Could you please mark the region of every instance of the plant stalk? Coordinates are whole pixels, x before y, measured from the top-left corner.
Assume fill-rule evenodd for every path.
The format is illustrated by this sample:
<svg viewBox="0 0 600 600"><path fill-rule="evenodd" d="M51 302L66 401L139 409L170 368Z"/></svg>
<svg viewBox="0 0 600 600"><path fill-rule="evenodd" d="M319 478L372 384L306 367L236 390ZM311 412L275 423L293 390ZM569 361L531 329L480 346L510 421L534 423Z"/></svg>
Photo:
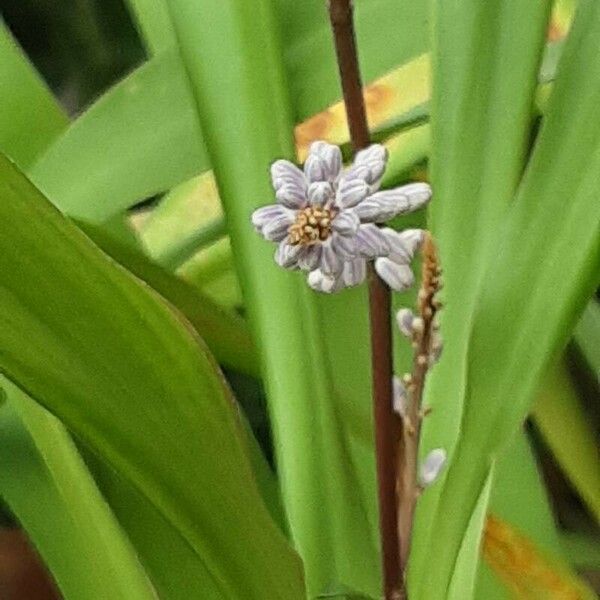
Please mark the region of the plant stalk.
<svg viewBox="0 0 600 600"><path fill-rule="evenodd" d="M418 480L418 455L421 424L425 414L422 407L422 401L426 378L431 365L430 359L435 329L435 317L441 305L435 297L441 286L440 280L441 272L434 242L430 233L426 231L422 248L423 261L422 266L422 281L418 296L418 314L422 322L422 328L414 334L413 343L415 347L412 374L405 376L405 384L410 398L406 414L403 419L398 449L398 516L400 547L400 563L402 571L406 570L409 554L416 504L421 491Z"/></svg>
<svg viewBox="0 0 600 600"><path fill-rule="evenodd" d="M403 576L400 566L400 546L398 538L398 520L396 486L396 462L400 423L393 410L392 389L392 362L391 297L389 288L377 275L372 265L369 265L369 303L371 330L373 407L375 427L375 440L379 509L379 520L381 544L384 594L386 600L396 600L405 597ZM329 10L351 141L354 153L368 146L370 139L359 68L352 14L352 0L329 0Z"/></svg>

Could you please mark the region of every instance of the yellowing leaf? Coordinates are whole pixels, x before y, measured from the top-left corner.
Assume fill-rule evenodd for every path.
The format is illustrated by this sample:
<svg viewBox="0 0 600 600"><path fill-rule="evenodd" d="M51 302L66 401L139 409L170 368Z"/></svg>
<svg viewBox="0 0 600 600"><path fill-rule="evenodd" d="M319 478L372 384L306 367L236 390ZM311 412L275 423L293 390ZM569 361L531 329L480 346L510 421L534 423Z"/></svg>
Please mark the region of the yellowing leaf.
<svg viewBox="0 0 600 600"><path fill-rule="evenodd" d="M561 564L544 554L525 536L506 522L492 515L488 515L484 529L483 548L483 556L495 573L506 585L516 599L523 600L592 600L596 596L582 582Z"/></svg>

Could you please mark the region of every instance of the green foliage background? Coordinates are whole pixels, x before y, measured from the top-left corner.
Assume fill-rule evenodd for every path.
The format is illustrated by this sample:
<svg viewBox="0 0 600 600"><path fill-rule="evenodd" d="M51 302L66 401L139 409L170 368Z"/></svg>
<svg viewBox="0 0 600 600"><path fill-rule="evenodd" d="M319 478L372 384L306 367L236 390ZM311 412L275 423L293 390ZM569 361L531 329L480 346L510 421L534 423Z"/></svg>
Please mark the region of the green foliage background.
<svg viewBox="0 0 600 600"><path fill-rule="evenodd" d="M294 127L339 100L340 91L324 1L256 0L129 0L126 5L79 0L75 11L40 13L6 7L5 18L48 81L32 65L6 24L0 30L0 368L7 400L0 410L0 495L36 546L65 598L236 598L254 599L379 596L379 559L372 437L367 309L364 288L325 298L309 291L300 276L276 269L270 248L249 227L249 213L272 199L267 167L277 157L295 158ZM574 2L357 0L355 13L364 81L431 63L432 88L426 102L404 108L377 129L391 153L386 185L427 175L436 193L428 215L414 216L413 226L428 223L438 241L444 267L443 359L433 372L425 398L433 410L424 427L423 450L443 446L450 455L448 470L420 501L409 578L411 599L510 598L508 589L479 557L488 511L525 534L550 564L559 564L566 585L575 586L574 568L592 562L593 551L569 553L562 547L593 548L600 507L600 471L589 399L597 396L599 308L593 297L600 275L600 131L595 114L600 97L600 8L594 0ZM559 466L570 485L568 508L559 513L569 537L556 526L530 441L543 460ZM409 350L400 338L396 344L396 371L408 368ZM48 24L48 36L27 33L35 15ZM414 86L428 86L428 73L420 71ZM593 597L589 588L578 587L582 598ZM531 413L528 437L521 427ZM566 361L560 356L574 335Z"/></svg>

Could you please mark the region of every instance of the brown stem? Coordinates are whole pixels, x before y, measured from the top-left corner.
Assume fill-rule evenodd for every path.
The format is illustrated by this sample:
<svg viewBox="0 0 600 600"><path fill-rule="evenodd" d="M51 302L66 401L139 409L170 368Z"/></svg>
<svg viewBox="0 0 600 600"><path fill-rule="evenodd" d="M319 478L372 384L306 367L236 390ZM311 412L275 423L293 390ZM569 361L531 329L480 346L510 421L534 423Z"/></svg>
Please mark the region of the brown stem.
<svg viewBox="0 0 600 600"><path fill-rule="evenodd" d="M399 533L401 544L401 565L404 572L408 560L415 508L419 493L418 476L418 451L421 425L423 416L422 409L422 401L426 377L431 363L430 356L436 350L432 347L435 328L435 317L440 305L435 296L441 287L440 280L441 272L434 243L430 234L426 231L422 248L423 261L422 270L422 282L418 297L418 314L422 325L413 334L414 357L412 374L405 376L405 382L409 399L407 413L403 419L403 424L398 451L398 511Z"/></svg>
<svg viewBox="0 0 600 600"><path fill-rule="evenodd" d="M404 597L404 584L400 564L400 551L398 537L398 521L396 487L396 466L397 442L399 435L399 421L393 411L392 392L392 339L390 318L391 306L390 290L369 265L369 293L372 359L373 401L379 508L379 519L381 542L384 592L386 600L397 600ZM352 146L355 152L369 145L369 131L367 122L353 25L351 0L329 0L329 9Z"/></svg>

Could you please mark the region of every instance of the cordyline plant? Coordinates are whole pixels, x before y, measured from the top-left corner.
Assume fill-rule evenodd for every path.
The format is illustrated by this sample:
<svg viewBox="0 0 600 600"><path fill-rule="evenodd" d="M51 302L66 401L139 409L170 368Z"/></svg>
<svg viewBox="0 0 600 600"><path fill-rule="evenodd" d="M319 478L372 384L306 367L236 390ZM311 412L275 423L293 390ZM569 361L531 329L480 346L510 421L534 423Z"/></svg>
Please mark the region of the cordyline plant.
<svg viewBox="0 0 600 600"><path fill-rule="evenodd" d="M598 460L591 431L558 355L572 335L592 369L597 368L598 306L593 299L574 330L600 279L600 161L600 5L596 0L523 2L512 0L357 1L355 37L350 0L221 0L127 0L149 59L71 123L6 29L0 29L0 274L0 368L5 401L0 408L0 495L39 553L64 599L299 599L310 598L453 600L508 598L594 598L560 548L559 538L522 424L529 413L592 516L599 518ZM266 460L269 441L255 424L257 380L264 386L275 461ZM142 211L133 207L156 194L160 201ZM362 88L358 58L369 86Z"/></svg>

